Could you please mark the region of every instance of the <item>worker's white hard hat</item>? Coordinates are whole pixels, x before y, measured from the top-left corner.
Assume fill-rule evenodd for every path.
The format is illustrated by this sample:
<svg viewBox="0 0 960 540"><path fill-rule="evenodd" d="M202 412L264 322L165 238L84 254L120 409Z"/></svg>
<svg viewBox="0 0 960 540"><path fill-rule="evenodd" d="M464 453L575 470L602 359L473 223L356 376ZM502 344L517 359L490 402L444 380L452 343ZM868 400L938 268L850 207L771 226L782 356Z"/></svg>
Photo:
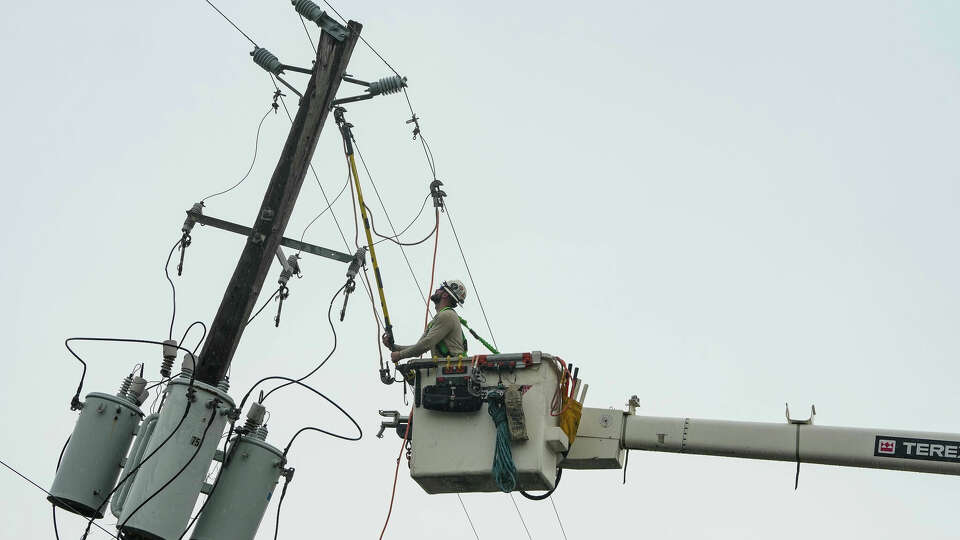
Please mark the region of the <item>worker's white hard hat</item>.
<svg viewBox="0 0 960 540"><path fill-rule="evenodd" d="M463 304L466 298L467 294L466 288L462 282L458 280L449 280L441 283L441 288L453 297L458 303Z"/></svg>

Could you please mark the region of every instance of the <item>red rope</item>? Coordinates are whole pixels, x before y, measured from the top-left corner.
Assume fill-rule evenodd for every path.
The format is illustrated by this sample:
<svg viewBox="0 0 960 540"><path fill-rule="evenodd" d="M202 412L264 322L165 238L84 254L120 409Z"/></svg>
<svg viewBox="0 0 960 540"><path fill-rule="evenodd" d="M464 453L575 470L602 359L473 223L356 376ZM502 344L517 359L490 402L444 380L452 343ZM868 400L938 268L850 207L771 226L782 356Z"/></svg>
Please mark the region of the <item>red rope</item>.
<svg viewBox="0 0 960 540"><path fill-rule="evenodd" d="M394 476L390 502L387 516L379 538L382 540L389 522L392 512L392 508L394 503L396 486L398 477L399 466L408 438L412 422L413 410L411 409L408 419L407 427L404 433L404 437L402 445L396 461L395 475Z"/></svg>

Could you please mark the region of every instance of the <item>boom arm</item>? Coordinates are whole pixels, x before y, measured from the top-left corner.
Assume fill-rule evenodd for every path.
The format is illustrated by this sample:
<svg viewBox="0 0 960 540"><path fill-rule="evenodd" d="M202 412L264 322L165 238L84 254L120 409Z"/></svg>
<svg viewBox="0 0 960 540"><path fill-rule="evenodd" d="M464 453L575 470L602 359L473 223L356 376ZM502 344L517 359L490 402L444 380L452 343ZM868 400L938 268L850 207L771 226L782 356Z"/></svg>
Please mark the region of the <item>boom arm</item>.
<svg viewBox="0 0 960 540"><path fill-rule="evenodd" d="M956 475L960 475L960 434L813 425L813 420L799 421L788 419L787 423L769 423L666 417L638 416L611 409L595 409L585 408L576 439L561 467L581 469L620 468L623 450L639 450L758 459Z"/></svg>

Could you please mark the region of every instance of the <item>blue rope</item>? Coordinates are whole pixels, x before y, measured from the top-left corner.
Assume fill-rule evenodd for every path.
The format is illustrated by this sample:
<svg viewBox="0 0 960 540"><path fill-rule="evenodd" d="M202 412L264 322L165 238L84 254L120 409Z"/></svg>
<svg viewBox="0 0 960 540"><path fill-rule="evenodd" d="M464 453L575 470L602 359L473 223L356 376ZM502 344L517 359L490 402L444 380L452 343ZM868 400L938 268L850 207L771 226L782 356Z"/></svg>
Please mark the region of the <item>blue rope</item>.
<svg viewBox="0 0 960 540"><path fill-rule="evenodd" d="M495 424L497 433L492 470L493 477L499 489L504 492L512 492L517 486L517 471L513 460L510 442L510 436L505 407L502 396L489 398L488 412Z"/></svg>

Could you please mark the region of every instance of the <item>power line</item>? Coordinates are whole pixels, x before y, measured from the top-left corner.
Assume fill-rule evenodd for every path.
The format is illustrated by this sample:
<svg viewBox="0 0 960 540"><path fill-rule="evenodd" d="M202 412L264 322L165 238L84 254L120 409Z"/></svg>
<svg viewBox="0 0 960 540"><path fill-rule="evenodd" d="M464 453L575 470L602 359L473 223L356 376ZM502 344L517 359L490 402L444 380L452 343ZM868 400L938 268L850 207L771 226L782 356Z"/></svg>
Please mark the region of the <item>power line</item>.
<svg viewBox="0 0 960 540"><path fill-rule="evenodd" d="M567 540L567 536L561 520L560 516L553 499L552 494L549 499L554 511L558 521L564 540Z"/></svg>
<svg viewBox="0 0 960 540"><path fill-rule="evenodd" d="M460 494L457 492L457 497L463 509L465 514L477 540L480 540L479 536L473 522Z"/></svg>
<svg viewBox="0 0 960 540"><path fill-rule="evenodd" d="M477 297L477 301L480 307L489 334L495 346L499 349L486 313L479 295L479 291L475 283L458 236L453 223L449 207L445 205L447 209L446 213L455 239L462 258L464 262L471 284Z"/></svg>
<svg viewBox="0 0 960 540"><path fill-rule="evenodd" d="M0 460L0 465L2 465L26 481L50 496L53 497L51 493L29 478L2 460ZM94 523L95 526L113 538L118 538L118 537L98 524ZM71 507L77 514L81 513Z"/></svg>
<svg viewBox="0 0 960 540"><path fill-rule="evenodd" d="M529 540L532 540L532 537L518 506L514 498L512 493L508 493L513 504L517 512L521 522Z"/></svg>
<svg viewBox="0 0 960 540"><path fill-rule="evenodd" d="M253 40L228 17L218 8L209 0L205 0L206 2L241 34L255 47L260 48L254 40Z"/></svg>
<svg viewBox="0 0 960 540"><path fill-rule="evenodd" d="M236 188L246 180L250 174L256 162L259 144L259 139L261 130L263 123L274 107L270 106L260 121L256 131L255 146L251 163L247 171L237 183L223 191L206 196L200 200L201 204L209 199L229 192Z"/></svg>

